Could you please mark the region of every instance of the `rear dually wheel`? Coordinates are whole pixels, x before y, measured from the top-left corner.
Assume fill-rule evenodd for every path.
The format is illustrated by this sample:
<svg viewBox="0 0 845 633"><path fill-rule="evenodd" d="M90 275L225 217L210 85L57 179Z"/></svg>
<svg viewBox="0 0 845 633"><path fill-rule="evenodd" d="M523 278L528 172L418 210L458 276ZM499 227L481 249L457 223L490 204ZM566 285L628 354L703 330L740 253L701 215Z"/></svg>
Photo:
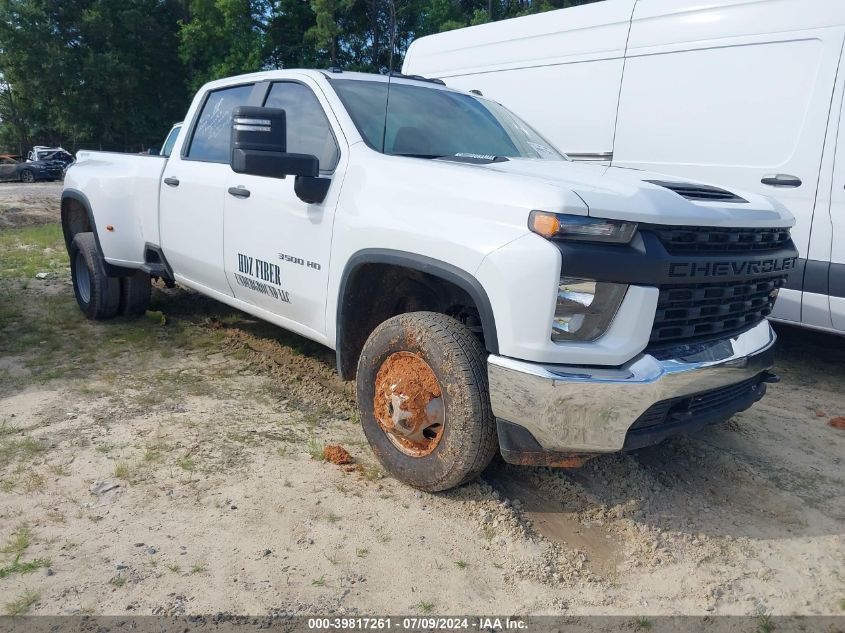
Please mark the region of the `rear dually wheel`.
<svg viewBox="0 0 845 633"><path fill-rule="evenodd" d="M71 243L70 252L71 273L75 297L82 312L90 319L100 319L111 318L117 314L120 301L120 283L118 278L107 276L105 269L105 262L97 246L93 232L83 232L76 235Z"/></svg>

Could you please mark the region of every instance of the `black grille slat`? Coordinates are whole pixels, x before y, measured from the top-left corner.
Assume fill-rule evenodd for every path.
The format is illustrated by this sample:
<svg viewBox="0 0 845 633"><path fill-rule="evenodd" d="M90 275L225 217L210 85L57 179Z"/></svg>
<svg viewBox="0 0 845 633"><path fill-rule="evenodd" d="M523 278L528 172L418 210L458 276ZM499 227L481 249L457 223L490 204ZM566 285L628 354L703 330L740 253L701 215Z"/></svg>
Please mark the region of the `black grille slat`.
<svg viewBox="0 0 845 633"><path fill-rule="evenodd" d="M727 283L669 285L660 287L657 309L650 339L651 345L672 342L689 342L719 335L724 337L741 332L757 324L771 313L775 298L771 295L785 283L785 274L756 280Z"/></svg>
<svg viewBox="0 0 845 633"><path fill-rule="evenodd" d="M719 409L732 402L750 395L758 389L763 380L763 376L759 375L739 383L687 396L662 401L654 404L638 418L629 430L641 429L658 426L672 419L687 418L705 415Z"/></svg>
<svg viewBox="0 0 845 633"><path fill-rule="evenodd" d="M649 225L647 229L655 233L669 253L677 254L711 252L761 251L781 249L790 242L790 233L788 228L735 228Z"/></svg>

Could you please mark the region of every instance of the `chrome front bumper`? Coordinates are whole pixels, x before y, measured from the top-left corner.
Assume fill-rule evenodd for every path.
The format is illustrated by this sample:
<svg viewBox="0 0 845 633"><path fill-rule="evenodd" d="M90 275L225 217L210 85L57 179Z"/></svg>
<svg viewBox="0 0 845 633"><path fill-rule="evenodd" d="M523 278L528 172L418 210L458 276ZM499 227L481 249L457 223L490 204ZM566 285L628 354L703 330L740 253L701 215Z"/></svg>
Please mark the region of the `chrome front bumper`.
<svg viewBox="0 0 845 633"><path fill-rule="evenodd" d="M773 345L777 337L766 320L735 338L715 342L711 345L679 348L673 358L660 360L645 352L619 368L607 368L538 364L492 355L488 359L489 386L493 412L498 419L522 427L533 435L542 450L560 453L602 453L622 450L630 427L650 406L662 401L732 385L754 377L771 368L773 361Z"/></svg>

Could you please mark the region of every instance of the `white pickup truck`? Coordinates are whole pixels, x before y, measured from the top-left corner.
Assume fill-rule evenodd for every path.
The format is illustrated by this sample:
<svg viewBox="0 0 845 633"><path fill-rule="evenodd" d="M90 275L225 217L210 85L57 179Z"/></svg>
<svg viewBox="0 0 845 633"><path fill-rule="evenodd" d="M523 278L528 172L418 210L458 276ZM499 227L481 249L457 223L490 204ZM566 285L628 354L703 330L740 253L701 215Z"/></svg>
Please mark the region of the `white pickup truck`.
<svg viewBox="0 0 845 633"><path fill-rule="evenodd" d="M88 318L141 314L149 305L151 276L185 286L335 349L341 377L356 380L363 430L380 461L396 478L427 491L444 490L474 478L499 450L509 463L574 466L593 455L637 448L727 418L757 401L776 376L770 373L775 336L766 318L797 256L788 231L794 220L780 204L763 197L641 171L573 163L499 103L418 77L369 75L332 70L265 71L208 83L196 95L169 158L82 151L68 173L62 197L62 220L77 301Z"/></svg>

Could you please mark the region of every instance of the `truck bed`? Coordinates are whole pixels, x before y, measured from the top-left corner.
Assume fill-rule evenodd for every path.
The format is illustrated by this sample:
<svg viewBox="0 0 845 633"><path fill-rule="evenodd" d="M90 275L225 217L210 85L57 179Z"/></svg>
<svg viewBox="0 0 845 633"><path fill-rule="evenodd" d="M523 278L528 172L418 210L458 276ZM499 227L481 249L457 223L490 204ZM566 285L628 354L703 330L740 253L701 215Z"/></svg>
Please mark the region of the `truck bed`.
<svg viewBox="0 0 845 633"><path fill-rule="evenodd" d="M68 170L65 180L65 191L73 190L84 196L87 201L104 256L109 263L119 266L138 268L144 261L144 246L148 243L159 245L159 192L162 174L167 161L166 157L111 152L81 151L77 155L77 162Z"/></svg>

